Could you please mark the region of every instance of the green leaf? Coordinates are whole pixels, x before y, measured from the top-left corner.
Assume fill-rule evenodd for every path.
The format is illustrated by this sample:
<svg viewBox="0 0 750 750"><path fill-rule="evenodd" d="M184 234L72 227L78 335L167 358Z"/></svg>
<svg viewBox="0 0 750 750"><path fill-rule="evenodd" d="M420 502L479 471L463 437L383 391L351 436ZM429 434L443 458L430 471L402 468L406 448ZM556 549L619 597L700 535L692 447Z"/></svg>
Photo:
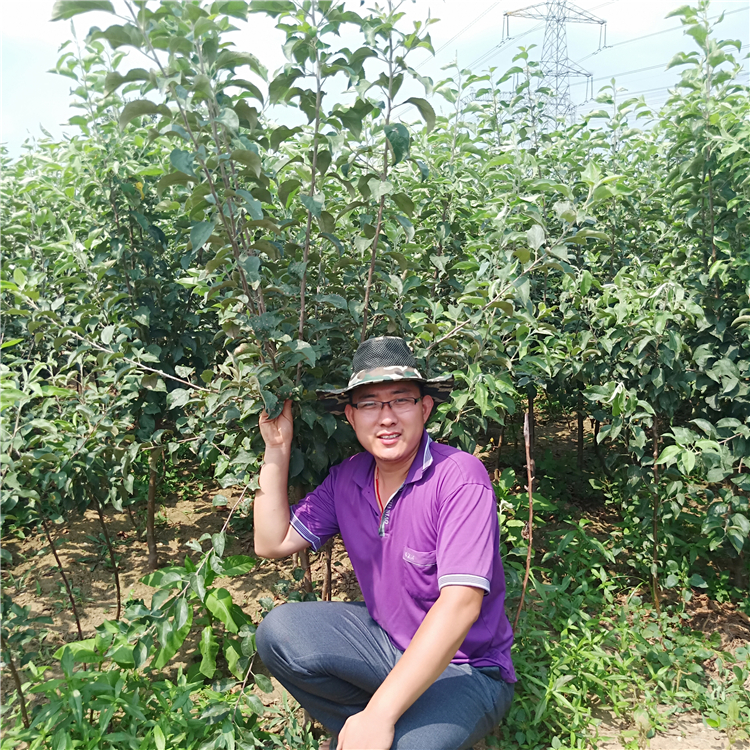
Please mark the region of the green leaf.
<svg viewBox="0 0 750 750"><path fill-rule="evenodd" d="M309 343L302 340L296 340L289 343L289 346L292 351L302 353L304 357L310 365L314 367L316 362L316 356L315 351Z"/></svg>
<svg viewBox="0 0 750 750"><path fill-rule="evenodd" d="M673 460L684 450L681 446L675 445L668 445L663 449L656 462L658 464L667 463L665 462Z"/></svg>
<svg viewBox="0 0 750 750"><path fill-rule="evenodd" d="M553 246L549 248L549 254L563 261L568 261L569 256L568 253L568 248L563 244L559 244Z"/></svg>
<svg viewBox="0 0 750 750"><path fill-rule="evenodd" d="M601 178L601 172L593 161L589 161L581 176L582 181L591 186L597 183Z"/></svg>
<svg viewBox="0 0 750 750"><path fill-rule="evenodd" d="M184 568L176 566L170 566L160 569L143 577L140 582L155 588L160 588L165 587L174 588L176 583L181 583L186 572Z"/></svg>
<svg viewBox="0 0 750 750"><path fill-rule="evenodd" d="M194 573L190 575L190 587L202 602L206 596L205 581L202 573Z"/></svg>
<svg viewBox="0 0 750 750"><path fill-rule="evenodd" d="M530 282L527 276L516 278L513 285L516 289L520 300L525 305L527 304L530 298Z"/></svg>
<svg viewBox="0 0 750 750"><path fill-rule="evenodd" d="M220 113L217 121L235 133L239 128L239 117L233 109L229 108L223 108Z"/></svg>
<svg viewBox="0 0 750 750"><path fill-rule="evenodd" d="M394 160L393 164L396 165L409 155L410 143L410 136L406 127L400 123L387 125L384 129L387 140L394 154Z"/></svg>
<svg viewBox="0 0 750 750"><path fill-rule="evenodd" d="M580 289L582 295L587 295L591 288L593 281L593 275L588 271L586 270L581 274Z"/></svg>
<svg viewBox="0 0 750 750"><path fill-rule="evenodd" d="M149 100L134 100L125 105L120 115L119 122L120 127L124 128L129 122L138 117L146 115L155 115L164 113L164 106L156 104Z"/></svg>
<svg viewBox="0 0 750 750"><path fill-rule="evenodd" d="M167 636L165 645L158 651L152 663L153 669L162 669L174 656L178 652L191 628L193 619L193 612L192 607L188 607L188 616L186 621L178 631L171 627Z"/></svg>
<svg viewBox="0 0 750 750"><path fill-rule="evenodd" d="M101 39L107 40L113 49L123 46L132 46L139 49L143 43L143 37L139 29L131 24L121 25L114 24L103 31L94 26L89 35L89 42ZM115 73L122 81L145 80L149 79L148 73L143 78L141 71L124 77L119 74ZM120 84L115 82L109 77L113 74L109 74L105 80L105 85L109 91L113 83L115 88Z"/></svg>
<svg viewBox="0 0 750 750"><path fill-rule="evenodd" d="M188 617L188 605L184 597L179 597L174 606L174 627L177 631L181 629L187 621Z"/></svg>
<svg viewBox="0 0 750 750"><path fill-rule="evenodd" d="M413 215L415 208L414 202L404 192L393 194L392 199L403 213L410 217Z"/></svg>
<svg viewBox="0 0 750 750"><path fill-rule="evenodd" d="M305 207L315 218L319 218L324 207L324 196L320 193L318 193L313 196L305 195L300 195L299 198L301 202Z"/></svg>
<svg viewBox="0 0 750 750"><path fill-rule="evenodd" d="M336 308L342 310L348 310L348 302L343 296L336 294L321 294L315 296L315 301L330 304Z"/></svg>
<svg viewBox="0 0 750 750"><path fill-rule="evenodd" d="M222 69L234 69L242 66L247 65L265 81L267 78L267 70L259 61L257 57L249 53L228 49L224 49L219 54L214 65L217 70Z"/></svg>
<svg viewBox="0 0 750 750"><path fill-rule="evenodd" d="M251 193L243 189L238 189L236 192L243 200L248 213L253 220L263 220L263 210L261 202L254 197Z"/></svg>
<svg viewBox="0 0 750 750"><path fill-rule="evenodd" d="M403 216L399 215L395 215L394 217L398 223L402 226L406 233L407 241L411 242L414 238L415 232L413 225L409 219Z"/></svg>
<svg viewBox="0 0 750 750"><path fill-rule="evenodd" d="M244 149L236 149L231 152L231 159L252 170L256 177L260 177L262 170L262 162L260 156L252 150Z"/></svg>
<svg viewBox="0 0 750 750"><path fill-rule="evenodd" d="M376 178L371 178L368 182L368 186L370 190L372 199L376 200L380 199L383 195L386 195L392 192L394 185L389 181Z"/></svg>
<svg viewBox="0 0 750 750"><path fill-rule="evenodd" d="M200 221L202 222L197 222L192 226L190 234L190 239L193 250L199 250L206 243L213 233L215 226L214 221Z"/></svg>
<svg viewBox="0 0 750 750"><path fill-rule="evenodd" d="M179 171L166 174L159 180L156 186L157 196L161 198L165 190L172 185L179 184L185 186L191 181L195 182L197 179L195 175L190 175L180 171Z"/></svg>
<svg viewBox="0 0 750 750"><path fill-rule="evenodd" d="M535 224L526 232L527 240L530 247L534 250L538 250L545 241L545 233L541 225Z"/></svg>
<svg viewBox="0 0 750 750"><path fill-rule="evenodd" d="M83 640L77 641L66 644L58 649L52 656L56 659L61 659L66 649L68 649L74 662L83 663L98 663L103 661L103 655L97 652L96 647L96 637Z"/></svg>
<svg viewBox="0 0 750 750"><path fill-rule="evenodd" d="M146 306L140 306L136 312L133 316L134 320L142 325L147 326L149 325L151 312L150 308Z"/></svg>
<svg viewBox="0 0 750 750"><path fill-rule="evenodd" d="M417 166L420 172L421 176L421 182L426 181L429 176L429 169L427 165L423 161L419 160L412 160Z"/></svg>
<svg viewBox="0 0 750 750"><path fill-rule="evenodd" d="M251 710L252 711L259 716L262 716L264 714L265 708L263 704L256 694L249 693L245 693L243 697L245 701ZM273 2L277 2L279 0L273 0Z"/></svg>
<svg viewBox="0 0 750 750"><path fill-rule="evenodd" d="M255 682L259 689L263 692L268 694L273 692L274 689L273 684L270 679L266 676L262 674L255 674Z"/></svg>
<svg viewBox="0 0 750 750"><path fill-rule="evenodd" d="M202 674L208 678L212 678L216 670L216 659L219 649L219 644L211 626L207 626L202 630L199 648L202 658L199 670Z"/></svg>
<svg viewBox="0 0 750 750"><path fill-rule="evenodd" d="M188 403L190 396L190 391L182 388L176 388L167 394L167 408L170 409L181 407Z"/></svg>
<svg viewBox="0 0 750 750"><path fill-rule="evenodd" d="M283 409L284 401L280 399L274 394L264 389L260 391L264 403L264 407L269 419L272 420L278 417Z"/></svg>
<svg viewBox="0 0 750 750"><path fill-rule="evenodd" d="M231 595L224 587L219 589L211 590L206 597L205 604L209 611L226 626L227 630L232 633L238 633L238 628L232 616L232 607L233 603Z"/></svg>
<svg viewBox="0 0 750 750"><path fill-rule="evenodd" d="M240 665L240 661L242 658L241 648L236 642L225 637L224 642L224 653L230 672L238 679L243 679L244 675L243 670Z"/></svg>
<svg viewBox="0 0 750 750"><path fill-rule="evenodd" d="M192 177L196 176L194 171L193 162L193 154L175 147L175 149L170 153L170 162L173 167L180 172Z"/></svg>
<svg viewBox="0 0 750 750"><path fill-rule="evenodd" d="M222 532L213 534L211 538L212 544L214 551L218 557L222 557L225 549L226 541L226 536L224 532Z"/></svg>
<svg viewBox="0 0 750 750"><path fill-rule="evenodd" d="M166 750L166 739L162 729L157 724L153 731L154 741L156 746L156 750Z"/></svg>
<svg viewBox="0 0 750 750"><path fill-rule="evenodd" d="M100 338L103 343L108 346L111 342L113 338L115 330L115 325L108 325L101 331Z"/></svg>
<svg viewBox="0 0 750 750"><path fill-rule="evenodd" d="M51 21L66 20L83 13L94 11L101 11L115 14L114 8L110 0L57 0L53 7Z"/></svg>
<svg viewBox="0 0 750 750"><path fill-rule="evenodd" d="M243 575L251 571L256 566L257 562L254 558L242 555L233 555L224 559L224 575L231 576Z"/></svg>
<svg viewBox="0 0 750 750"><path fill-rule="evenodd" d="M413 97L406 100L406 103L410 103L417 107L424 122L428 133L435 127L436 118L434 110L427 100L417 97Z"/></svg>

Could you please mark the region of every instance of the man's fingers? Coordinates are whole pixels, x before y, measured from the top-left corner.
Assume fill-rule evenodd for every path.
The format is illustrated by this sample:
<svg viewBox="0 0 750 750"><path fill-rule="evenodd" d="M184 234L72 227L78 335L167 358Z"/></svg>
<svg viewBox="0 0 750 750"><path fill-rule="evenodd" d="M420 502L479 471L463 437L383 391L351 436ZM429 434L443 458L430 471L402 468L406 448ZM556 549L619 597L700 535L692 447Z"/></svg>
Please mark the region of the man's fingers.
<svg viewBox="0 0 750 750"><path fill-rule="evenodd" d="M265 409L262 410L259 418L261 422L274 422L281 416L291 420L292 414L291 416L292 402L290 399L286 399L282 411L279 415L280 416L270 420L268 413Z"/></svg>

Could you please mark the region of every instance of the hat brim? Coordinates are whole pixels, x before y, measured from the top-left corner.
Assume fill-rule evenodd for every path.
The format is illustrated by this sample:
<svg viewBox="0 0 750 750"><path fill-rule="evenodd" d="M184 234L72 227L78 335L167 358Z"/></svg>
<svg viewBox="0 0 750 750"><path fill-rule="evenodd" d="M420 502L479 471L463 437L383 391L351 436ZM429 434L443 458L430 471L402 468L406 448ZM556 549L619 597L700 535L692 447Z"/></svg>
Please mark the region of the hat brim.
<svg viewBox="0 0 750 750"><path fill-rule="evenodd" d="M454 378L451 374L428 379L403 375L392 375L374 379L368 379L366 383L360 383L341 389L321 390L316 393L324 408L332 414L344 415L346 405L350 403L350 393L365 384L374 384L388 382L407 381L419 383L422 387L424 395L430 395L436 404L444 402L448 400L453 389Z"/></svg>

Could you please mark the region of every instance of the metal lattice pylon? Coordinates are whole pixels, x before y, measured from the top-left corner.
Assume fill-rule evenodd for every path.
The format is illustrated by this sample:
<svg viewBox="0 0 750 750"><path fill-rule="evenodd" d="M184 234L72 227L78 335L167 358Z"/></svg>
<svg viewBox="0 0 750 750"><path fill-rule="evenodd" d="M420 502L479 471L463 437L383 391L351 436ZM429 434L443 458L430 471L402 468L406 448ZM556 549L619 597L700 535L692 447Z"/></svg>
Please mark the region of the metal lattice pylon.
<svg viewBox="0 0 750 750"><path fill-rule="evenodd" d="M606 21L566 0L545 0L547 1L514 11L504 13L505 31L509 37L509 20L510 16L536 19L545 21L545 29L541 63L541 68L544 77L540 85L551 91L546 108L547 114L554 119L571 117L575 108L570 97L570 77L585 77L591 81L592 75L568 57L567 46L566 23L592 23L600 25L600 49L602 45L602 35L606 47Z"/></svg>

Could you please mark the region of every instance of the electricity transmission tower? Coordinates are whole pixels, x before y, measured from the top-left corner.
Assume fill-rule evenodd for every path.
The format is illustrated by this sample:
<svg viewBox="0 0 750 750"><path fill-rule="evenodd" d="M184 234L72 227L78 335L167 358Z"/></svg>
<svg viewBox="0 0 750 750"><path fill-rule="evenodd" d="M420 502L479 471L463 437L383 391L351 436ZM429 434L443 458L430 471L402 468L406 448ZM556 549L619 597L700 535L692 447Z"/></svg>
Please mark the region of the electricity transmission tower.
<svg viewBox="0 0 750 750"><path fill-rule="evenodd" d="M598 24L600 28L600 49L602 45L602 35L606 47L606 21L566 0L548 0L521 9L504 13L505 31L508 37L510 16L541 20L545 22L545 29L541 63L541 68L544 76L540 86L548 88L551 92L545 112L552 118L567 118L574 114L574 106L570 98L570 77L586 77L590 82L592 75L568 57L567 46L566 23L581 23Z"/></svg>

